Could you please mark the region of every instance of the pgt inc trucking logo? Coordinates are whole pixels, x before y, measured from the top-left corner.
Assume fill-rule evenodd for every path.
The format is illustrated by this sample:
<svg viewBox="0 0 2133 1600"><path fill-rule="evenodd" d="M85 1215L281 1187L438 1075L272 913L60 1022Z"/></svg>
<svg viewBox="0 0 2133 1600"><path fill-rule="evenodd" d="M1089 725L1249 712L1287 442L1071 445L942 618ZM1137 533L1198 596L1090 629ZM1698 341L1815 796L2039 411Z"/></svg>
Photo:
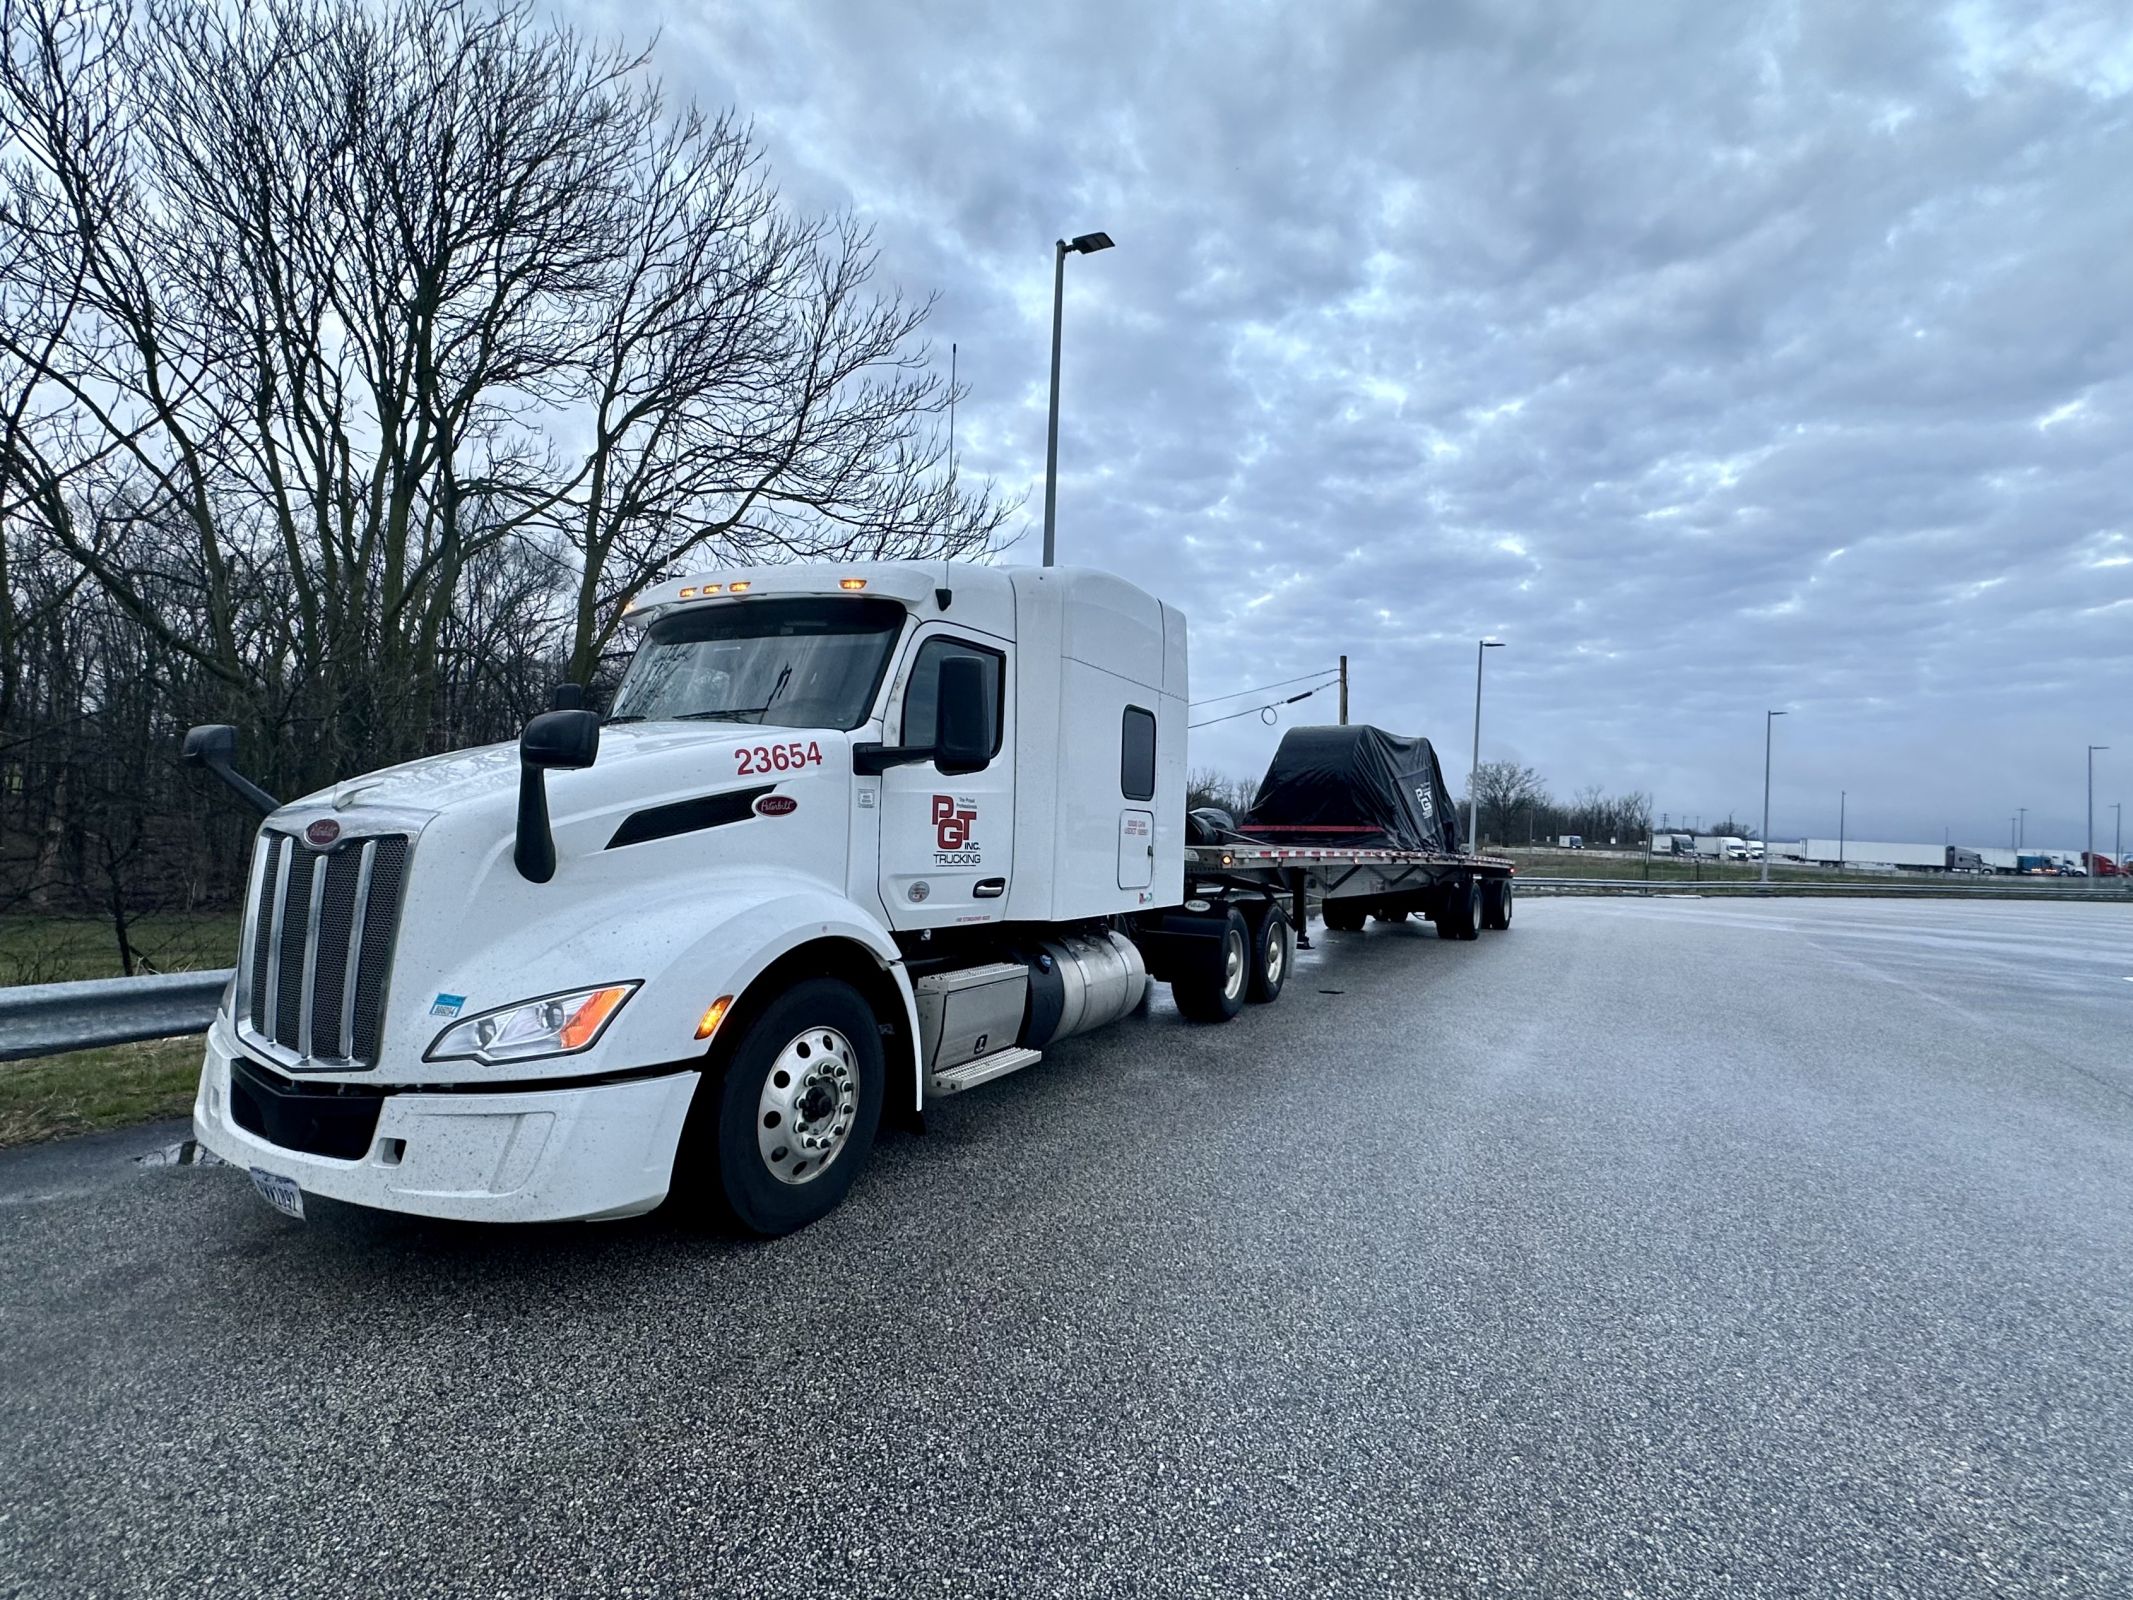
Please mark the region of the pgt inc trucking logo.
<svg viewBox="0 0 2133 1600"><path fill-rule="evenodd" d="M936 867L982 865L982 850L974 838L974 825L978 814L975 799L937 794L932 797L931 813L936 835L936 846L933 860Z"/></svg>

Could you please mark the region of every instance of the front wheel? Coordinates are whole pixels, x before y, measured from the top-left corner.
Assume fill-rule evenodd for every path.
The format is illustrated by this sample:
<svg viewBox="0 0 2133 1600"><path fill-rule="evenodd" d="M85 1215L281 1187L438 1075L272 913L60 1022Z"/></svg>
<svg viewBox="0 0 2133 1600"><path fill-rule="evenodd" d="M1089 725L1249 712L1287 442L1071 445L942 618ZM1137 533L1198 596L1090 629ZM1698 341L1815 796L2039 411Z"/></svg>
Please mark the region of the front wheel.
<svg viewBox="0 0 2133 1600"><path fill-rule="evenodd" d="M870 1154L885 1093L885 1061L876 1017L863 998L846 983L822 977L798 984L779 997L750 1025L729 1062L717 1103L715 1195L719 1210L745 1230L767 1236L786 1234L820 1218L842 1201Z"/></svg>
<svg viewBox="0 0 2133 1600"><path fill-rule="evenodd" d="M1179 1012L1190 1021L1206 1023L1224 1022L1238 1015L1245 1002L1252 962L1250 929L1241 911L1231 907L1222 920L1217 957L1211 969L1203 966L1172 979L1172 995Z"/></svg>

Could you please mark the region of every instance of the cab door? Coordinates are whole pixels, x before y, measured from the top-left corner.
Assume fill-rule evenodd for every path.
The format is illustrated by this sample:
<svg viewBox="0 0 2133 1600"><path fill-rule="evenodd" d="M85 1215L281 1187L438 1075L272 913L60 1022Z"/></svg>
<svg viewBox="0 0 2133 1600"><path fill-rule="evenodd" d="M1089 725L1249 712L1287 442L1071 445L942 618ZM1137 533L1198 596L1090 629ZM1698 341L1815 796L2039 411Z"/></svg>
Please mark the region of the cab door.
<svg viewBox="0 0 2133 1600"><path fill-rule="evenodd" d="M932 744L941 664L952 657L975 657L985 669L994 733L991 762L979 772L944 776L930 760L891 768L880 776L880 895L891 927L902 930L975 925L1002 920L1013 859L1013 722L1010 649L1003 641L940 624L929 624L916 635L892 697L885 742L910 747Z"/></svg>

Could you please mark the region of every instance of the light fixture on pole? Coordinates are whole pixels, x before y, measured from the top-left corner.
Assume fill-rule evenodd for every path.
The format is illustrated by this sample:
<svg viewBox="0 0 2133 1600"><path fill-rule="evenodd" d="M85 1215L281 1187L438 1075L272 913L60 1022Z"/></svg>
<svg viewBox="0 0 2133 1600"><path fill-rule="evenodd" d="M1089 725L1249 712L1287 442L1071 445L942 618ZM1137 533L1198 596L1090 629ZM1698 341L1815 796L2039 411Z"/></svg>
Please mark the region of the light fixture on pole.
<svg viewBox="0 0 2133 1600"><path fill-rule="evenodd" d="M1054 565L1057 449L1058 440L1064 262L1068 253L1090 254L1113 247L1114 242L1106 232L1098 231L1055 242L1055 295L1051 362L1042 563L1046 568Z"/></svg>
<svg viewBox="0 0 2133 1600"><path fill-rule="evenodd" d="M1780 710L1766 710L1766 757L1760 869L1760 882L1767 885L1769 881L1768 873L1769 841L1769 819L1772 743L1772 732L1775 716L1788 714Z"/></svg>
<svg viewBox="0 0 2133 1600"><path fill-rule="evenodd" d="M1478 788L1479 742L1481 721L1482 665L1487 648L1503 647L1504 641L1485 637L1477 642L1476 706L1474 719L1473 748L1469 782L1470 808L1468 846L1470 850L1478 849Z"/></svg>
<svg viewBox="0 0 2133 1600"><path fill-rule="evenodd" d="M2108 746L2088 745L2087 750L2087 836L2084 860L2085 875L2091 879L2095 878L2094 843L2093 757L2099 750L2109 750Z"/></svg>

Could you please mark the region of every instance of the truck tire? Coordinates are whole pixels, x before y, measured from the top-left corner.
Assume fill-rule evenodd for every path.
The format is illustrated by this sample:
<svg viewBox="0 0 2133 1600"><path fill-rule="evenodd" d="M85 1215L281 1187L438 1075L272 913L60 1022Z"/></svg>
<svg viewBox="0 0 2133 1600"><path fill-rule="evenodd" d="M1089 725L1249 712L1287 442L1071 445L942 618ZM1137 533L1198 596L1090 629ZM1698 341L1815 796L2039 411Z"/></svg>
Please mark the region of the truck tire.
<svg viewBox="0 0 2133 1600"><path fill-rule="evenodd" d="M1483 927L1491 930L1506 931L1510 928L1513 910L1514 886L1509 878L1487 880L1484 889Z"/></svg>
<svg viewBox="0 0 2133 1600"><path fill-rule="evenodd" d="M697 1112L715 1108L716 1123L683 1146L715 1150L714 1170L698 1175L710 1191L701 1197L720 1218L754 1234L777 1237L815 1221L841 1202L871 1152L884 1098L886 1065L876 1016L857 990L836 979L816 978L798 984L777 997L748 1027L730 1058L722 1081L707 1077L699 1086Z"/></svg>
<svg viewBox="0 0 2133 1600"><path fill-rule="evenodd" d="M1219 957L1211 970L1197 970L1171 979L1173 999L1181 1015L1196 1023L1217 1023L1229 1021L1243 1009L1249 986L1253 960L1251 931L1241 911L1231 907L1223 919L1219 942Z"/></svg>
<svg viewBox="0 0 2133 1600"><path fill-rule="evenodd" d="M1322 902L1321 915L1326 927L1332 931L1354 932L1362 930L1367 912L1354 901L1329 900Z"/></svg>
<svg viewBox="0 0 2133 1600"><path fill-rule="evenodd" d="M1470 878L1446 892L1435 920L1439 938L1470 941L1478 937L1482 912L1482 894L1479 880Z"/></svg>
<svg viewBox="0 0 2133 1600"><path fill-rule="evenodd" d="M1278 998L1292 965L1294 948L1291 925L1285 912L1278 906L1270 906L1259 920L1254 932L1248 999L1256 1003L1269 1003Z"/></svg>

